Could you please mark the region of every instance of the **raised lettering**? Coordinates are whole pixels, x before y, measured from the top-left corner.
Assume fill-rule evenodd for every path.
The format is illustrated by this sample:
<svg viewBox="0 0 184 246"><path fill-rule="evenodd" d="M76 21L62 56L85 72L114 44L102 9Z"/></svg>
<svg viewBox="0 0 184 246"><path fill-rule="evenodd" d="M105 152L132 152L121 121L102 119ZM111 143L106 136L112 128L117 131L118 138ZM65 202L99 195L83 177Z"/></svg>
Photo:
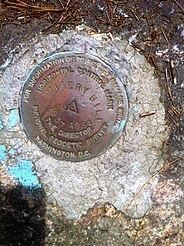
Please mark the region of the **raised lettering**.
<svg viewBox="0 0 184 246"><path fill-rule="evenodd" d="M118 125L120 124L123 117L124 111L124 110L122 107L117 109L117 114L115 123Z"/></svg>
<svg viewBox="0 0 184 246"><path fill-rule="evenodd" d="M79 91L81 90L82 85L80 83L76 83L75 89Z"/></svg>
<svg viewBox="0 0 184 246"><path fill-rule="evenodd" d="M61 136L67 138L71 138L69 139L73 138L77 138L85 136L89 134L93 131L92 127L88 126L90 127L88 127L85 129L81 131L75 132L66 132L61 129L58 133L58 136Z"/></svg>
<svg viewBox="0 0 184 246"><path fill-rule="evenodd" d="M57 128L57 126L52 122L52 118L49 116L45 121L48 125L48 126L52 133L55 133L55 131Z"/></svg>
<svg viewBox="0 0 184 246"><path fill-rule="evenodd" d="M104 91L105 93L106 98L107 102L107 109L114 109L114 104L113 106L114 102L112 92L108 89Z"/></svg>
<svg viewBox="0 0 184 246"><path fill-rule="evenodd" d="M96 115L100 114L101 111L102 113L102 110L96 110L95 113Z"/></svg>
<svg viewBox="0 0 184 246"><path fill-rule="evenodd" d="M85 68L79 67L78 66L77 71L80 75L86 76L93 79L95 81L99 84L101 88L104 88L105 82L101 79L99 75L98 75L92 71Z"/></svg>
<svg viewBox="0 0 184 246"><path fill-rule="evenodd" d="M32 90L26 89L24 93L23 100L25 103L29 103L30 93L31 95L31 91Z"/></svg>
<svg viewBox="0 0 184 246"><path fill-rule="evenodd" d="M91 153L87 150L83 151L82 153L82 151L78 152L78 157L82 158L83 157L87 157L91 156Z"/></svg>
<svg viewBox="0 0 184 246"><path fill-rule="evenodd" d="M40 118L39 109L40 108L36 105L34 105L32 110L33 116L35 123L37 126L40 132L46 137L47 135L47 131L44 127Z"/></svg>
<svg viewBox="0 0 184 246"><path fill-rule="evenodd" d="M73 142L63 141L59 139L54 136L51 135L49 138L49 142L50 141L56 145L62 148L74 149L78 149L82 148L82 144L81 140L80 142Z"/></svg>
<svg viewBox="0 0 184 246"><path fill-rule="evenodd" d="M101 105L101 103L97 103L97 104L93 106L96 107Z"/></svg>
<svg viewBox="0 0 184 246"><path fill-rule="evenodd" d="M91 100L89 101L93 101L92 102L96 100L97 100L97 99L96 95L92 95L89 99Z"/></svg>
<svg viewBox="0 0 184 246"><path fill-rule="evenodd" d="M86 140L86 143L88 146L92 144L93 143L94 143L100 139L100 138L104 136L108 128L107 124L105 123L103 123L99 130L92 136Z"/></svg>
<svg viewBox="0 0 184 246"><path fill-rule="evenodd" d="M48 85L50 81L61 75L67 74L68 73L72 73L73 71L71 66L67 67L63 67L58 70L53 72L47 76L46 77L42 82L38 85L36 90L40 93L42 93L43 89ZM36 77L36 74L35 75Z"/></svg>
<svg viewBox="0 0 184 246"><path fill-rule="evenodd" d="M76 156L75 152L71 151L73 152L68 151L64 151L53 147L48 144L42 139L41 138L40 136L36 136L35 139L38 145L46 150L48 153L56 155L59 157L61 157L67 159L75 159L76 157Z"/></svg>

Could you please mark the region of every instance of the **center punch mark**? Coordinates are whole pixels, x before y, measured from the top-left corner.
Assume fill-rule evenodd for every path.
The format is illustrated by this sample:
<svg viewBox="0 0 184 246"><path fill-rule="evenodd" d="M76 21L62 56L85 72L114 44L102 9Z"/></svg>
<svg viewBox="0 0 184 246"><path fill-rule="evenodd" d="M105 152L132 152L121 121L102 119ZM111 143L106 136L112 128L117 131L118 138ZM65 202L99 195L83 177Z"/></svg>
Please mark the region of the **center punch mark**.
<svg viewBox="0 0 184 246"><path fill-rule="evenodd" d="M79 111L77 105L76 100L73 100L68 106L67 105L65 109L71 111L78 113L79 113Z"/></svg>

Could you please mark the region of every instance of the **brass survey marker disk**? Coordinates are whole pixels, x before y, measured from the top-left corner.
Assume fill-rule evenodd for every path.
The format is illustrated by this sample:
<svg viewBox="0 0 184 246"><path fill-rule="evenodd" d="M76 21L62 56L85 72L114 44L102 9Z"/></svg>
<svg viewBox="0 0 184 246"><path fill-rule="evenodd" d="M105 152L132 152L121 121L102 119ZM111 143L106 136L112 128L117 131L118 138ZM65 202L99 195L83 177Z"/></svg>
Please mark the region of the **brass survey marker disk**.
<svg viewBox="0 0 184 246"><path fill-rule="evenodd" d="M48 154L57 159L72 161L80 161L92 158L101 154L108 148L111 147L120 136L125 125L127 117L128 107L126 92L122 83L112 68L100 59L94 56L88 54L71 52L64 52L50 56L34 67L27 77L22 90L20 105L20 113L24 129L29 139L36 143L44 153Z"/></svg>

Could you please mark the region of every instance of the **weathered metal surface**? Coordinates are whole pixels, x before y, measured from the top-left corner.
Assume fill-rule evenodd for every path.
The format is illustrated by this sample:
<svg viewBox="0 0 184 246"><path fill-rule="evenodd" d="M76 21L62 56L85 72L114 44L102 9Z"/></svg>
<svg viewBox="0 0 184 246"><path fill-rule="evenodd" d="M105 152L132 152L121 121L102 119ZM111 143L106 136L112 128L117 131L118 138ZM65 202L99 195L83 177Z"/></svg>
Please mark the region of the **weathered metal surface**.
<svg viewBox="0 0 184 246"><path fill-rule="evenodd" d="M128 102L125 89L119 78L110 66L97 57L87 54L81 53L66 52L56 54L47 58L33 68L26 80L22 91L20 107L20 112L23 125L28 137L33 141L46 153L58 159L73 161L82 161L99 155L114 144L121 134L126 122L128 109Z"/></svg>

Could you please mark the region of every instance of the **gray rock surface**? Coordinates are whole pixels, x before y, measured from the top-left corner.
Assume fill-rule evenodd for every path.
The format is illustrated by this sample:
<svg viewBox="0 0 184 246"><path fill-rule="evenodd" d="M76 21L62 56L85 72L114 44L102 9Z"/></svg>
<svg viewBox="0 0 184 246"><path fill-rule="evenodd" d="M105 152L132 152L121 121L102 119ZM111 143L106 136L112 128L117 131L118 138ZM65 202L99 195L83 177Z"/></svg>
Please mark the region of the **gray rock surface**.
<svg viewBox="0 0 184 246"><path fill-rule="evenodd" d="M112 34L93 34L87 27L79 26L73 31L64 31L59 34L54 34L42 37L40 41L28 46L25 45L23 49L19 54L15 55L12 61L1 74L1 81L0 88L2 95L0 114L2 115L2 123L5 127L1 133L5 143L8 148L13 147L24 159L33 161L39 177L45 189L48 202L54 202L62 207L67 218L72 218L77 219L97 202L107 202L111 203L119 210L124 211L133 197L147 180L158 170L164 165L164 157L162 145L167 138L167 128L165 124L165 111L160 99L160 92L158 81L154 76L154 70L147 62L144 57L131 47L131 41L134 37L128 40L122 40L120 36L112 36ZM63 161L58 161L42 153L37 146L28 140L23 130L20 120L12 126L7 127L7 124L11 110L18 114L18 105L22 86L28 73L35 64L47 56L54 53L64 51L73 51L71 50L90 53L99 57L113 67L119 75L126 86L129 102L129 115L125 130L122 136L114 146L99 157L87 161L74 163ZM139 217L144 215L147 210L151 207L150 187L147 187L136 199L128 211L128 214L133 217ZM156 112L152 115L144 117L140 117L140 113L151 112ZM157 177L152 183L153 187L157 182Z"/></svg>

